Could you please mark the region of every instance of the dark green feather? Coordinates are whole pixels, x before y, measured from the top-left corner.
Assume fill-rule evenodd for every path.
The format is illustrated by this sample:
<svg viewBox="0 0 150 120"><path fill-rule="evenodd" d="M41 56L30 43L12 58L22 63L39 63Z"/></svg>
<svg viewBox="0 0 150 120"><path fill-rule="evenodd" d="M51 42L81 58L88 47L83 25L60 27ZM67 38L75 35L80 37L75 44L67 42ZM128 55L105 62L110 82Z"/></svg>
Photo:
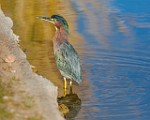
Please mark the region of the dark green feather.
<svg viewBox="0 0 150 120"><path fill-rule="evenodd" d="M54 15L52 15L51 18L54 19L55 19L63 25L67 33L69 33L69 26L66 20L64 20L66 19L61 16L57 14Z"/></svg>

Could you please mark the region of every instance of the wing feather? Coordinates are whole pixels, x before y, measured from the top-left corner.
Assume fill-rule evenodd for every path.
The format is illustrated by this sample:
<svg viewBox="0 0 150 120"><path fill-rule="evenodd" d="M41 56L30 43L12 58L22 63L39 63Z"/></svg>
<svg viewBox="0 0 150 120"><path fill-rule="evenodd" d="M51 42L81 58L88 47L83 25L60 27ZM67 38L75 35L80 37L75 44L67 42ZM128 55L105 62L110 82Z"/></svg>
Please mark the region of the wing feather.
<svg viewBox="0 0 150 120"><path fill-rule="evenodd" d="M69 42L64 42L64 43L60 45L60 46L55 53L55 56L56 64L62 75L67 78L72 79L79 83L80 83L82 78L81 77L81 67L79 58L77 53L73 47Z"/></svg>

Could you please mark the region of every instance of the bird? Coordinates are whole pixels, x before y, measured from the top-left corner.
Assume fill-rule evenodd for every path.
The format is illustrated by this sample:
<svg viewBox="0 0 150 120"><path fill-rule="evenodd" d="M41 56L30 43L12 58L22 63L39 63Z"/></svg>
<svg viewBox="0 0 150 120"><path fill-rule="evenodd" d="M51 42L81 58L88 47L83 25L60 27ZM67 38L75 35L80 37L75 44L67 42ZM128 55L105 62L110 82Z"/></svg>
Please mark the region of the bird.
<svg viewBox="0 0 150 120"><path fill-rule="evenodd" d="M58 14L55 14L49 17L41 16L37 16L37 18L41 18L39 19L52 23L55 27L56 30L54 34L53 41L53 46L55 61L57 67L63 77L64 83L65 94L66 94L67 84L67 79L70 79L70 87L72 87L72 80L78 83L79 84L82 80L82 73L80 59L78 54L74 47L70 43L68 40L69 32L69 26L65 18Z"/></svg>

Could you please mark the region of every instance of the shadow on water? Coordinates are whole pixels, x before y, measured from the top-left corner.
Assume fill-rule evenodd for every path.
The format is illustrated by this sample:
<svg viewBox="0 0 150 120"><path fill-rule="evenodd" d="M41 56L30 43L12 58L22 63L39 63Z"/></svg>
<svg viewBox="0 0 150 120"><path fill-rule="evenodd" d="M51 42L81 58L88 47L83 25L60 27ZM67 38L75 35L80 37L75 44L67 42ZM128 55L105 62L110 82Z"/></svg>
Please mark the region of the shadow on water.
<svg viewBox="0 0 150 120"><path fill-rule="evenodd" d="M78 96L77 94L73 93L72 88L71 86L69 92L69 93L64 96L60 97L58 97L57 102L58 100L59 108L60 112L63 114L66 119L67 120L71 120L76 117L81 108L81 100Z"/></svg>

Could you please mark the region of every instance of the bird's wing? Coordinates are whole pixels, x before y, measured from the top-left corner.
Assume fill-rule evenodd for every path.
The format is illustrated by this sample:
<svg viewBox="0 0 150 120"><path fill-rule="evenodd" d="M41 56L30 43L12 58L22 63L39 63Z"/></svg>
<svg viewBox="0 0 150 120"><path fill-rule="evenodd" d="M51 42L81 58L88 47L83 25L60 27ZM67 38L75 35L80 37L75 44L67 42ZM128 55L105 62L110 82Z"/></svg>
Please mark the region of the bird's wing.
<svg viewBox="0 0 150 120"><path fill-rule="evenodd" d="M68 76L69 78L74 80L79 83L81 82L81 67L79 58L77 53L73 47L69 42L64 42L64 43L60 45L60 46L55 53L56 64L61 73L64 77Z"/></svg>

